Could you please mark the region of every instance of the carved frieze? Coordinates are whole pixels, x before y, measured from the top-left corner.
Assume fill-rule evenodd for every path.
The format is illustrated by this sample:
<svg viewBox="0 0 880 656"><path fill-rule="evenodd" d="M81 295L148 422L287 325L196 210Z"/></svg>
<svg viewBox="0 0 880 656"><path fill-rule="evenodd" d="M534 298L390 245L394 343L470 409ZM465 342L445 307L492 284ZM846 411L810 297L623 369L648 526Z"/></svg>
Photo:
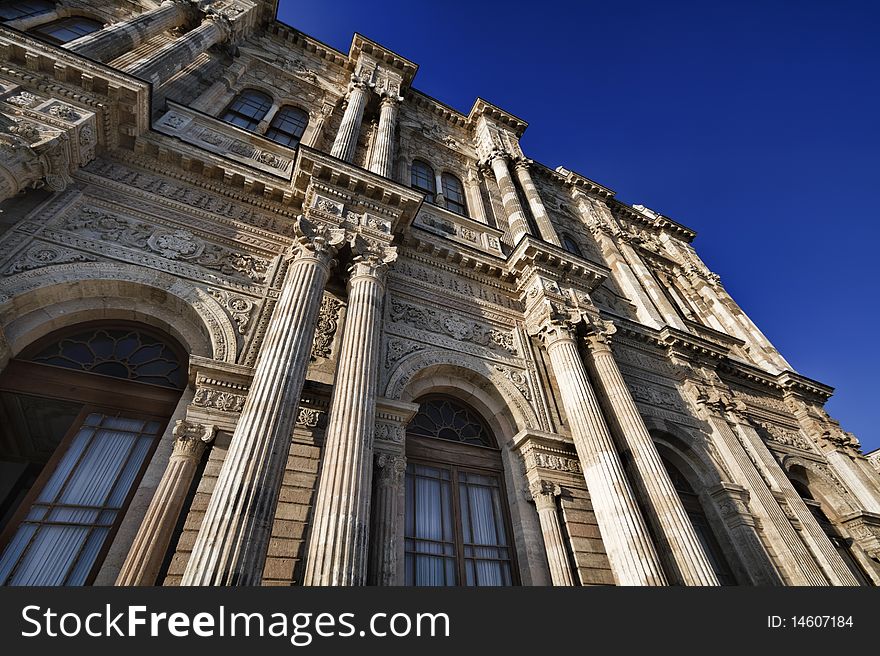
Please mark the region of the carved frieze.
<svg viewBox="0 0 880 656"><path fill-rule="evenodd" d="M325 294L321 304L310 359L327 358L331 357L331 348L338 326L339 313L342 303L332 296Z"/></svg>
<svg viewBox="0 0 880 656"><path fill-rule="evenodd" d="M103 210L87 206L79 208L77 212L64 218L60 226L63 230L78 234L100 242L112 242L156 254L166 259L187 262L233 277L243 277L257 284L266 282L269 261L263 258L231 250L215 244L208 243L187 230L175 230L156 226L112 214Z"/></svg>
<svg viewBox="0 0 880 656"><path fill-rule="evenodd" d="M805 438L801 436L797 430L790 430L769 422L760 420L755 422L760 434L768 440L791 447L808 451L812 451L810 444Z"/></svg>
<svg viewBox="0 0 880 656"><path fill-rule="evenodd" d="M393 298L389 305L389 320L393 323L403 323L424 331L443 334L457 341L468 342L514 355L518 353L513 332L495 329L457 315L417 306Z"/></svg>

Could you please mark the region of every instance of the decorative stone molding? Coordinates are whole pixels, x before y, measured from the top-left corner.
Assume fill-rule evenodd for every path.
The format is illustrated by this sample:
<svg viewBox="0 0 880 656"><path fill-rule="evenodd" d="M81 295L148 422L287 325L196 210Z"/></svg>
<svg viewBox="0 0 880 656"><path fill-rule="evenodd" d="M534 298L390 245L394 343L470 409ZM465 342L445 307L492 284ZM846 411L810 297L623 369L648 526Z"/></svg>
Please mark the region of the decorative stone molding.
<svg viewBox="0 0 880 656"><path fill-rule="evenodd" d="M875 559L880 559L880 515L864 511L859 511L842 518L842 523L855 540L862 546L869 555Z"/></svg>
<svg viewBox="0 0 880 656"><path fill-rule="evenodd" d="M25 271L29 271L52 265L80 262L94 262L98 259L93 256L57 246L43 243L38 243L24 251L7 267L2 272L2 276L11 276Z"/></svg>
<svg viewBox="0 0 880 656"><path fill-rule="evenodd" d="M340 309L343 305L337 298L325 293L321 305L312 348L311 359L315 360L319 358L330 358L332 353L331 349L337 330Z"/></svg>
<svg viewBox="0 0 880 656"><path fill-rule="evenodd" d="M543 470L565 474L578 475L582 472L581 466L573 444L570 440L558 435L531 430L521 432L514 437L513 444L519 451L523 458L527 473Z"/></svg>
<svg viewBox="0 0 880 656"><path fill-rule="evenodd" d="M213 289L209 289L210 294L226 309L237 326L239 334L246 334L250 325L252 313L255 307L254 301L243 296L235 294L225 290Z"/></svg>

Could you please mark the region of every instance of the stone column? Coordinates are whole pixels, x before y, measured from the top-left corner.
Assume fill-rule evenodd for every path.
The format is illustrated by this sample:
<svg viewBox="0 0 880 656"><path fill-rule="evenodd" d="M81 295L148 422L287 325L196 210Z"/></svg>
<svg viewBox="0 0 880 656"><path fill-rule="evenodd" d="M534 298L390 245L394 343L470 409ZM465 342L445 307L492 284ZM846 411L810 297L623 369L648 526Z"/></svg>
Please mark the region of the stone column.
<svg viewBox="0 0 880 656"><path fill-rule="evenodd" d="M401 538L398 519L400 511L399 501L406 468L406 458L403 454L378 453L375 459L375 470L376 474L372 529L371 534L371 558L370 569L373 585L390 586L397 584L398 554L397 543Z"/></svg>
<svg viewBox="0 0 880 656"><path fill-rule="evenodd" d="M276 505L313 342L316 324L325 285L330 273L336 248L344 240L344 230L312 224L301 217L297 222L298 242L292 255L280 298L273 312L256 365L254 377L182 580L182 585L258 585L261 580Z"/></svg>
<svg viewBox="0 0 880 656"><path fill-rule="evenodd" d="M610 345L610 336L616 329L608 321L605 325L594 325L586 340L596 380L605 399L611 426L622 451L629 453L631 464L631 479L640 497L648 508L648 517L654 526L656 538L666 543L674 567L683 585L710 586L719 585L718 579L690 521L637 407L614 359Z"/></svg>
<svg viewBox="0 0 880 656"><path fill-rule="evenodd" d="M488 224L488 221L481 193L479 180L473 168L469 168L467 176L465 177L464 184L468 201L471 217L477 221L484 224Z"/></svg>
<svg viewBox="0 0 880 656"><path fill-rule="evenodd" d="M331 150L331 155L347 162L352 162L355 154L363 116L369 93L369 84L364 80L352 75L351 81L348 87L348 101L340 127Z"/></svg>
<svg viewBox="0 0 880 656"><path fill-rule="evenodd" d="M207 444L212 441L216 432L216 426L193 423L183 420L178 420L173 430L174 442L169 462L115 583L118 586L150 586L154 585L172 537L173 532Z"/></svg>
<svg viewBox="0 0 880 656"><path fill-rule="evenodd" d="M755 503L753 507L772 549L778 557L776 565L784 572L790 585L829 585L827 581L770 488L769 483L758 470L752 458L746 450L728 420L728 413L735 410L735 402L713 388L702 389L692 384L688 389L700 409L700 416L709 423L715 436L714 443L724 461L734 475L734 479L745 485Z"/></svg>
<svg viewBox="0 0 880 656"><path fill-rule="evenodd" d="M304 576L304 585L363 585L366 581L368 535L378 374L380 363L379 344L382 320L381 312L385 289L384 280L388 265L396 259L396 248L357 236L351 246L356 255L350 270L348 308L326 432Z"/></svg>
<svg viewBox="0 0 880 656"><path fill-rule="evenodd" d="M176 0L165 0L162 4L131 19L108 26L103 29L84 36L67 43L64 47L76 53L101 62L107 62L133 50L142 43L167 30L181 26L194 11L194 5Z"/></svg>
<svg viewBox="0 0 880 656"><path fill-rule="evenodd" d="M155 87L160 86L211 47L228 39L233 34L228 20L212 13L206 17L199 26L147 56L125 67L124 71L136 77L149 82Z"/></svg>
<svg viewBox="0 0 880 656"><path fill-rule="evenodd" d="M390 178L393 170L394 152L394 143L399 103L402 99L395 94L384 94L381 101L378 131L369 166L369 170L381 176Z"/></svg>
<svg viewBox="0 0 880 656"><path fill-rule="evenodd" d="M574 582L565 543L565 538L560 522L556 499L561 495L561 489L559 485L547 480L536 480L529 488L530 493L536 504L553 586L574 586Z"/></svg>
<svg viewBox="0 0 880 656"><path fill-rule="evenodd" d="M527 220L519 200L515 186L508 167L508 155L496 150L488 159L501 192L504 210L507 216L510 234L514 245L524 236L530 234Z"/></svg>
<svg viewBox="0 0 880 656"><path fill-rule="evenodd" d="M762 474L773 484L783 509L788 508L793 525L800 528L801 537L825 575L832 585L844 585L851 586L859 584L849 568L844 562L810 510L806 505L764 442L745 417L736 416L737 422L735 428L745 446L751 453Z"/></svg>
<svg viewBox="0 0 880 656"><path fill-rule="evenodd" d="M537 332L543 339L548 351L553 372L557 380L572 436L582 467L609 560L618 585L666 585L667 581L635 496L625 475L623 466L617 453L575 342L575 327L570 320L553 318L544 321Z"/></svg>
<svg viewBox="0 0 880 656"><path fill-rule="evenodd" d="M541 237L545 241L561 247L561 242L552 223L529 172L529 166L533 161L526 159L518 159L514 166L515 173L525 195Z"/></svg>

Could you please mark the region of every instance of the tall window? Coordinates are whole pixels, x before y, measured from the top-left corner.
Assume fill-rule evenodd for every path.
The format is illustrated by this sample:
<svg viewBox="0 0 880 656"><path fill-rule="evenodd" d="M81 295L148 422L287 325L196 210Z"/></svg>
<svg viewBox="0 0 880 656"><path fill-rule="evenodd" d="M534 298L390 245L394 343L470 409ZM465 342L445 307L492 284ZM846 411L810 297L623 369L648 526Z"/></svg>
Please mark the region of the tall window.
<svg viewBox="0 0 880 656"><path fill-rule="evenodd" d="M423 193L427 202L433 203L435 199L436 189L436 183L434 170L430 165L420 160L413 160L411 168L411 187Z"/></svg>
<svg viewBox="0 0 880 656"><path fill-rule="evenodd" d="M56 44L64 44L103 28L103 24L95 20L78 16L64 18L33 28L30 32Z"/></svg>
<svg viewBox="0 0 880 656"><path fill-rule="evenodd" d="M265 136L283 145L295 148L299 144L308 122L308 114L301 109L291 106L283 106L275 115Z"/></svg>
<svg viewBox="0 0 880 656"><path fill-rule="evenodd" d="M682 473L671 463L665 459L661 459L681 500L685 510L695 530L697 537L701 544L719 581L723 585L736 585L737 583L726 558L715 536L698 496Z"/></svg>
<svg viewBox="0 0 880 656"><path fill-rule="evenodd" d="M453 175L448 173L443 173L441 177L442 189L443 195L445 200L446 208L451 211L463 216L467 216L467 207L463 187L459 179Z"/></svg>
<svg viewBox="0 0 880 656"><path fill-rule="evenodd" d="M574 241L572 237L566 234L561 235L562 246L570 253L579 257L582 257L582 253L578 244Z"/></svg>
<svg viewBox="0 0 880 656"><path fill-rule="evenodd" d="M267 94L251 89L242 91L230 104L221 119L250 131L254 131L260 122L268 112L272 105L272 100Z"/></svg>
<svg viewBox="0 0 880 656"><path fill-rule="evenodd" d="M48 12L54 9L54 3L44 0L17 0L19 1L0 2L0 21L10 21L33 16Z"/></svg>
<svg viewBox="0 0 880 656"><path fill-rule="evenodd" d="M463 403L449 397L430 397L422 400L420 410L407 429L406 509L404 534L406 585L425 586L467 585L472 586L509 586L516 582L512 541L502 481L500 454L491 435L478 415Z"/></svg>
<svg viewBox="0 0 880 656"><path fill-rule="evenodd" d="M10 362L0 379L0 585L84 585L93 580L154 449L187 381L181 348L143 326L122 323L112 326L81 324L78 330L49 338Z"/></svg>

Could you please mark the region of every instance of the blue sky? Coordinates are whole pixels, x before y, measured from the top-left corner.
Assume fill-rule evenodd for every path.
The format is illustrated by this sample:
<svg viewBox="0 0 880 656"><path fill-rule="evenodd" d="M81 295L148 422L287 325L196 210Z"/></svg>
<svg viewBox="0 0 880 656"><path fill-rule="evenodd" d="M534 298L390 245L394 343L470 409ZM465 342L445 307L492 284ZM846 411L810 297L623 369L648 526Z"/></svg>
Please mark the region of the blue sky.
<svg viewBox="0 0 880 656"><path fill-rule="evenodd" d="M644 204L698 231L695 247L735 299L800 373L838 388L827 409L870 450L880 447L880 396L874 376L880 368L880 357L874 343L880 312L875 267L880 236L877 199L880 145L880 3L847 1L628 2L462 2L281 0L279 19L347 53L355 30L420 64L413 86L466 113L478 95L530 122L521 144L528 156L551 167L565 165L615 190L621 201Z"/></svg>

